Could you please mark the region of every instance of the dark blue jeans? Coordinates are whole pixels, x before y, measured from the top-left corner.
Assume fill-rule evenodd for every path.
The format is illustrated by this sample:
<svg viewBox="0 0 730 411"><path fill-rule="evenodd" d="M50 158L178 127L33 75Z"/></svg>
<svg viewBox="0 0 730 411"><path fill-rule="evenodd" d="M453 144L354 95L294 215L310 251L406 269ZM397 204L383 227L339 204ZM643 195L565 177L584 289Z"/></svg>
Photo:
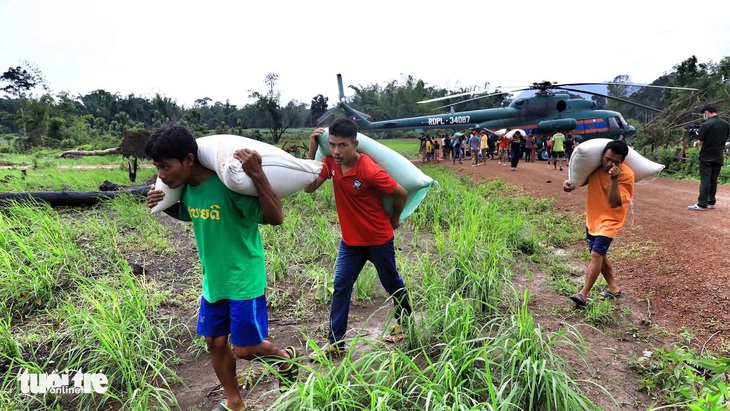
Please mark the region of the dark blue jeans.
<svg viewBox="0 0 730 411"><path fill-rule="evenodd" d="M454 149L453 159L452 162L455 164L458 156L458 160L461 162L463 158L463 154L462 149L458 148Z"/></svg>
<svg viewBox="0 0 730 411"><path fill-rule="evenodd" d="M347 328L351 296L354 284L366 262L371 261L376 269L381 283L385 289L393 298L396 318L399 322L404 315L410 315L412 311L404 282L397 271L395 257L393 237L387 243L375 246L348 246L341 239L336 265L333 293L330 312L330 322L328 336L330 344L340 344L344 338Z"/></svg>
<svg viewBox="0 0 730 411"><path fill-rule="evenodd" d="M700 182L699 195L697 205L701 207L706 207L709 205L714 205L716 201L717 182L723 163L700 160L699 168L700 174Z"/></svg>
<svg viewBox="0 0 730 411"><path fill-rule="evenodd" d="M521 156L521 147L520 143L512 143L511 146L511 166L512 168L516 168L518 164L519 160Z"/></svg>

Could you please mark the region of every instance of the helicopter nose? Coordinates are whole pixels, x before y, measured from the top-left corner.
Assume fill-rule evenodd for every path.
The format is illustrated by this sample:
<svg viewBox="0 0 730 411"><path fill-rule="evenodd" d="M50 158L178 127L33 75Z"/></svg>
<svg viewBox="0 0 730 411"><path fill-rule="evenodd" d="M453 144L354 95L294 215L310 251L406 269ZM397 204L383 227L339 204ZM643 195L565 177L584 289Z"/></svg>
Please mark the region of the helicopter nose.
<svg viewBox="0 0 730 411"><path fill-rule="evenodd" d="M636 130L634 126L628 125L624 133L624 136L627 137L634 135L636 132Z"/></svg>

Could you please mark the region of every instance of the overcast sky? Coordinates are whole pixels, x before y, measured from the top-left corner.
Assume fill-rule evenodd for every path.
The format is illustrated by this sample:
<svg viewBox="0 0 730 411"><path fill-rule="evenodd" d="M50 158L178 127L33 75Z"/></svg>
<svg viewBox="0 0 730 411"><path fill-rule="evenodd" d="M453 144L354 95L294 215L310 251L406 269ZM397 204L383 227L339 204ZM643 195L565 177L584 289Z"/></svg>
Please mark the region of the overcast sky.
<svg viewBox="0 0 730 411"><path fill-rule="evenodd" d="M279 75L278 87L285 102L294 99L307 103L317 94L324 94L332 104L337 101L336 73L342 73L345 85L383 84L410 75L431 85L446 88L481 85L488 81L493 86L522 86L544 80L563 82L606 81L625 73L636 83L649 83L693 54L702 62L718 62L730 53L730 1L680 3L660 1L539 1L535 0L473 1L289 1L45 0L0 0L0 73L27 60L41 69L54 94L65 90L76 96L100 89L125 96L131 93L150 98L157 92L187 106L204 97L241 106L250 102L249 89L265 93L264 77L273 71Z"/></svg>

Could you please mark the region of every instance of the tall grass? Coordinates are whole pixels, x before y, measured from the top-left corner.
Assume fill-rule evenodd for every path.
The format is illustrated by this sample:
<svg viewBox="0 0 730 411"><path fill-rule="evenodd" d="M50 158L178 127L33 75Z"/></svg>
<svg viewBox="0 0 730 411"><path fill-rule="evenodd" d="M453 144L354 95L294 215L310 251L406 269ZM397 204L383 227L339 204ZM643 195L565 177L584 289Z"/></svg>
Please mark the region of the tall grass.
<svg viewBox="0 0 730 411"><path fill-rule="evenodd" d="M0 286L4 291L0 296L0 362L9 370L0 387L0 409L96 409L111 401L126 409L168 409L177 403L168 384L179 380L172 368L175 358L173 337L182 333L156 310L160 292L143 280L132 276L124 253L134 249L161 252L168 248L166 228L158 224L136 197L122 196L94 208L73 212L54 210L42 203L6 204L0 211ZM103 395L20 395L15 377L24 369L33 372L50 372L54 370L81 370L86 373L105 373L112 387Z"/></svg>
<svg viewBox="0 0 730 411"><path fill-rule="evenodd" d="M415 313L409 320L407 337L399 347L384 350L376 340L355 337L345 358L339 364L327 363L313 368L304 365L306 377L273 404L270 409L341 410L380 410L403 409L448 410L595 409L565 372L565 362L551 349L559 344L580 352L580 337L568 329L552 334L543 333L527 311L527 296L518 296L510 282L518 255L540 253L540 245L548 242L543 221L525 212L527 208L551 211L551 202L533 204L530 199L513 196L506 184L492 181L474 184L468 179L459 179L439 168L424 169L441 183L396 233L397 263L412 296ZM85 212L60 215L47 207L30 216L38 222L33 230L24 231L25 206L0 213L2 239L12 250L0 263L13 268L33 260L53 261L48 250L65 249L56 267L66 267L67 281L50 289L61 297L53 303L44 303L59 333L48 344L18 343L17 321L0 321L0 343L9 347L3 357L16 369L49 370L51 358L59 365L107 374L111 388L105 395L71 398L30 397L27 409L74 407L84 409L114 406L124 409L169 409L176 404L169 386L176 378L173 367L176 327L158 311L159 291L143 278L133 277L123 259L131 252L163 253L170 249L169 233L143 204L131 197L121 197ZM312 194L298 193L284 200L286 221L278 227L261 227L266 252L272 305L294 309L297 316L311 315L311 309L323 309L332 291L332 280L340 233L330 184ZM355 298L369 299L377 288L377 277L369 267L358 283ZM0 389L0 405L12 404L13 380L7 378ZM24 239L29 235L39 236L32 244ZM318 343L307 335L310 348ZM12 354L14 341L21 355Z"/></svg>
<svg viewBox="0 0 730 411"><path fill-rule="evenodd" d="M11 315L27 314L32 310L52 303L55 291L69 283L73 274L80 272L85 273L89 272L89 265L82 252L75 244L79 236L77 232L67 225L61 224L59 215L43 204L23 205L15 203L5 208L0 214L0 289L5 290L0 295L0 317Z"/></svg>
<svg viewBox="0 0 730 411"><path fill-rule="evenodd" d="M148 251L160 253L170 250L169 232L166 228L159 224L146 206L143 197L128 194L115 197L113 201L106 201L102 211L110 210L113 218L105 221L107 230L111 227L121 234L120 239L125 249L132 246L136 252Z"/></svg>
<svg viewBox="0 0 730 411"><path fill-rule="evenodd" d="M452 319L444 324L444 333L429 343L409 349L381 350L374 341L356 337L351 341L350 350L339 365L326 361L321 370L303 366L309 373L307 378L273 404L270 409L293 410L497 410L581 410L599 409L579 391L575 382L565 372L566 363L550 349L557 344L568 344L579 350L571 338L579 338L575 333L562 332L552 336L545 335L535 325L525 307L515 314L497 318L486 324L481 322L469 303L454 294L442 309L443 313L428 311L434 316ZM371 350L361 356L356 353L355 346L370 346ZM418 323L416 335L421 334L423 330Z"/></svg>
<svg viewBox="0 0 730 411"><path fill-rule="evenodd" d="M107 278L103 281L82 280L79 285L79 295L76 301L67 300L60 308L59 313L64 320L62 326L65 331L64 336L76 342L66 353L66 368L83 370L90 373L104 372L112 388L107 397L123 400L123 409L135 410L154 405L155 409L177 403L169 388L171 382L180 380L171 367L175 354L172 348L175 342L171 336L176 334L175 329L179 325L157 321L156 306L152 300L153 291L145 283L144 278L134 278L126 264L117 264L117 276ZM92 397L82 397L81 406L92 403L97 399Z"/></svg>
<svg viewBox="0 0 730 411"><path fill-rule="evenodd" d="M7 358L15 358L19 356L20 352L17 344L14 338L10 332L10 328L12 319L9 317L6 319L0 319L0 358L4 357Z"/></svg>
<svg viewBox="0 0 730 411"><path fill-rule="evenodd" d="M171 383L181 381L172 368L176 358L174 350L175 342L171 335L175 335L177 326L170 321L162 321L157 312L153 290L141 279L134 277L123 262L118 261L116 275L100 279L76 278L77 289L52 312L53 320L61 330L53 341L44 341L45 350L31 351L30 358L2 356L9 361L9 375L18 375L24 370L31 372L69 371L70 370L104 374L108 380L108 390L105 394L63 395L42 394L30 395L18 393L15 380L6 378L0 390L6 397L0 396L0 403L6 401L13 404L12 409L24 410L47 409L99 409L110 402L120 404L122 410L156 409L161 410L171 409L177 402L170 388Z"/></svg>
<svg viewBox="0 0 730 411"><path fill-rule="evenodd" d="M490 323L493 338L490 342L493 349L490 353L497 374L501 377L501 381L510 385L514 397L518 402L515 409L528 410L578 410L599 409L579 391L576 383L565 371L569 368L567 362L552 351L553 347L559 344L572 347L574 352L582 356L582 350L579 344L582 340L579 334L571 329L564 329L553 335L546 335L534 322L531 313L527 310L528 295L526 292L518 311L510 316L498 319Z"/></svg>
<svg viewBox="0 0 730 411"><path fill-rule="evenodd" d="M520 298L510 283L516 254L540 252L536 244L545 240L542 228L522 214L527 201L507 196L509 188L500 183L473 184L467 180L460 180L438 169L426 169L440 183L406 223L413 237L397 232L400 252L397 262L410 292L416 314L409 320L406 338L400 346L391 350L380 350L378 341L357 337L350 341L350 350L340 364L326 362L321 368L311 369L307 378L273 404L271 409L301 410L387 410L402 409L447 410L598 409L579 390L576 383L565 373L566 363L551 348L558 344L580 353L580 338L577 333L563 330L555 334L544 334L527 311L527 296ZM335 261L322 261L330 266L331 273ZM316 347L316 341L309 339L309 346ZM315 238L330 237L321 232Z"/></svg>

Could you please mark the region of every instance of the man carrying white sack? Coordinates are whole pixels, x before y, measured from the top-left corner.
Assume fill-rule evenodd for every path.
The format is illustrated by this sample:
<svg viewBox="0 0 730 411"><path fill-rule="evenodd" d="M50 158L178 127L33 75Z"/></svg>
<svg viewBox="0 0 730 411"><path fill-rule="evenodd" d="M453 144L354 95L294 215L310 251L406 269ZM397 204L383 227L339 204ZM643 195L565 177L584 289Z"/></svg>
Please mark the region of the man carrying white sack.
<svg viewBox="0 0 730 411"><path fill-rule="evenodd" d="M236 357L248 360L259 359L266 362L279 364L278 373L281 390L286 389L297 379L299 368L294 361L299 355L294 347L279 348L268 339L268 322L266 296L266 277L264 251L258 226L262 224L279 225L285 220L281 200L272 187L262 168L262 159L258 152L248 149L236 150L234 157L253 181L259 196L255 197L234 192L224 185L216 173L200 164L196 139L184 126L170 124L155 131L146 144L146 154L152 159L161 180L172 189L184 186L180 202L163 211L171 217L192 223L202 268L202 293L196 333L204 337L214 371L224 390L226 400L214 409L220 411L237 411L246 409L236 376ZM147 204L151 209L163 200L164 193L153 185L147 195Z"/></svg>
<svg viewBox="0 0 730 411"><path fill-rule="evenodd" d="M620 297L622 292L616 283L612 266L607 257L608 250L613 239L623 226L634 190L635 176L633 171L623 163L629 152L628 147L624 141L608 141L603 151L601 159L601 166L591 173L586 182L587 187L586 202L586 235L591 257L588 267L584 286L580 291L569 298L576 304L576 308L584 308L591 289L601 273L605 279L609 288L599 293L601 300ZM571 192L576 188L570 181L566 180L563 185L564 191Z"/></svg>

